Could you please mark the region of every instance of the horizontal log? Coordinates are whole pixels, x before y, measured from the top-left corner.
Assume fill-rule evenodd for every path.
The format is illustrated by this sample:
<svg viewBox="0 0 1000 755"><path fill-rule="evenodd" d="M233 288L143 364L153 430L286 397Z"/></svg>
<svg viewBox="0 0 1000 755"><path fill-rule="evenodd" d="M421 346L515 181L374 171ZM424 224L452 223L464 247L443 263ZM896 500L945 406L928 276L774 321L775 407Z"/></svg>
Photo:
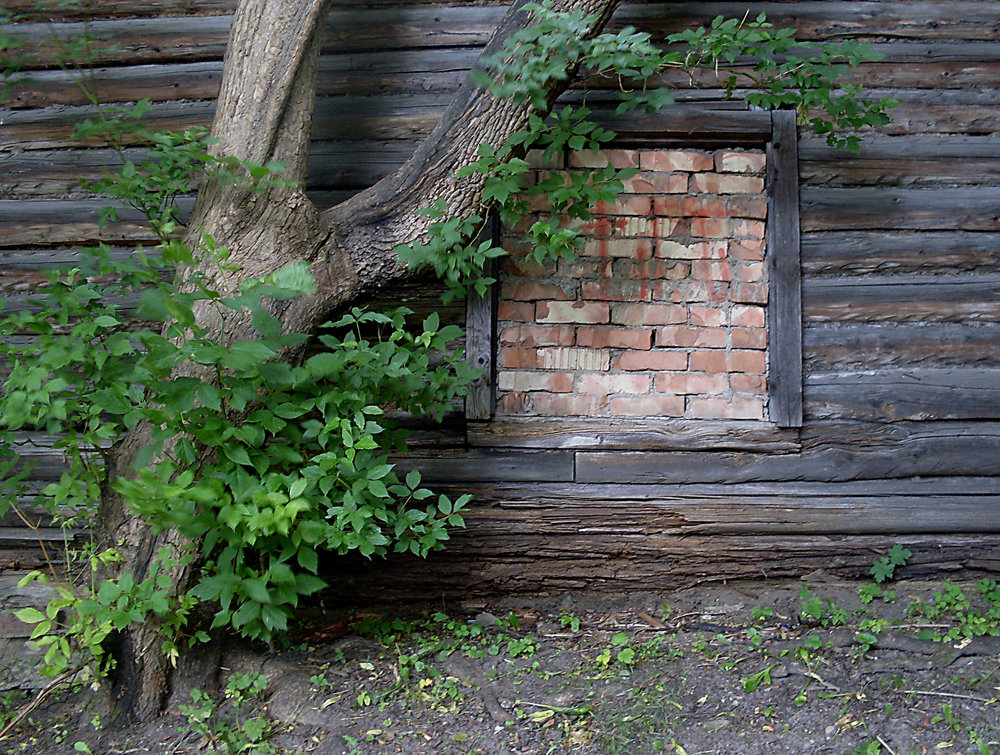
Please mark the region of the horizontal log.
<svg viewBox="0 0 1000 755"><path fill-rule="evenodd" d="M496 447L583 449L629 449L658 450L737 449L764 452L792 452L799 448L797 430L779 429L768 423L758 422L587 419L575 420L540 418L517 419L507 418L484 422L469 423L467 431L468 442L473 446Z"/></svg>
<svg viewBox="0 0 1000 755"><path fill-rule="evenodd" d="M121 166L121 156L114 149L89 149L27 150L5 158L4 171L0 176L0 199L58 196L64 198L94 196L85 185L96 181L102 174ZM398 140L394 141L361 140L357 141L313 142L308 165L308 185L312 189L366 188L397 169L413 152L419 142ZM124 149L124 157L137 165L148 159L148 151L142 148L132 147Z"/></svg>
<svg viewBox="0 0 1000 755"><path fill-rule="evenodd" d="M739 483L761 481L807 481L896 480L921 476L950 476L994 474L998 471L996 460L1000 455L1000 422L904 422L892 424L865 422L824 422L810 421L802 429L802 451L797 454L772 455L741 452L679 452L675 453L611 452L579 452L576 461L576 481L582 483L672 483Z"/></svg>
<svg viewBox="0 0 1000 755"><path fill-rule="evenodd" d="M358 558L331 559L323 564L324 575L337 589L323 596L328 601L369 605L373 594L386 601L426 601L428 597L459 600L496 595L552 593L581 590L648 593L734 579L798 578L818 569L843 577L866 578L872 564L895 542L913 552L903 573L910 579L958 571L980 576L1000 570L1000 538L996 535L930 535L806 536L766 535L610 536L603 532L598 538L588 531L586 518L579 522L579 536L553 537L534 531L529 520L505 521L502 531L480 524L470 513L467 530L454 533L446 550L432 554L425 560L399 555L376 563Z"/></svg>
<svg viewBox="0 0 1000 755"><path fill-rule="evenodd" d="M493 482L508 481L571 481L573 477L573 453L568 451L525 451L513 452L478 449L466 450L442 450L429 453L414 450L410 455L393 457L393 461L402 474L412 469L420 469L424 482L477 480Z"/></svg>
<svg viewBox="0 0 1000 755"><path fill-rule="evenodd" d="M1000 183L1000 140L994 136L980 137L958 136L924 136L914 135L890 137L878 135L863 137L857 154L829 147L824 139L809 137L800 140L800 178L805 186L856 186L860 185L911 186L948 182L972 185Z"/></svg>
<svg viewBox="0 0 1000 755"><path fill-rule="evenodd" d="M826 188L802 187L800 194L802 232L852 229L861 230L949 230L1000 231L1000 193L981 190L977 188L906 189L894 188Z"/></svg>
<svg viewBox="0 0 1000 755"><path fill-rule="evenodd" d="M871 275L864 277L814 277L803 280L803 314L806 322L890 321L914 321L933 322L978 321L994 322L1000 320L1000 273L971 273L963 275L921 275L917 274Z"/></svg>
<svg viewBox="0 0 1000 755"><path fill-rule="evenodd" d="M96 221L99 209L115 203L102 199L78 199L74 200L0 200L0 246L21 246L42 241L49 244L74 243L94 243L99 240L110 242L152 242L156 239L142 215L129 207L120 207L119 221L106 224L102 230ZM186 215L193 206L194 197L180 197L177 204Z"/></svg>
<svg viewBox="0 0 1000 755"><path fill-rule="evenodd" d="M317 84L318 95L337 95L455 91L478 58L480 46L414 50L383 48L373 51L324 54L320 59ZM908 88L981 88L994 86L1000 73L1000 44L985 42L930 42L915 40L903 42L875 43L872 47L884 60L856 67L850 79L869 87ZM165 62L96 68L90 76L102 102L120 102L148 98L154 101L215 98L221 77L221 59L174 63ZM6 101L8 108L41 107L57 104L88 104L88 96L78 85L78 74L69 70L32 71L10 92ZM653 78L654 84L674 87L682 97L691 86L716 90L715 99L721 96L719 77L711 72L695 73L693 78L684 73L668 71ZM618 87L616 83L597 78L588 81L588 87Z"/></svg>
<svg viewBox="0 0 1000 755"><path fill-rule="evenodd" d="M47 200L32 199L28 200L0 200L0 247L16 248L43 243L54 246L68 244L91 244L101 241L112 244L156 242L155 238L138 212L126 207L120 209L120 220L100 228L97 222L97 212L103 207L113 204L110 200L94 199ZM331 207L353 195L355 190L318 190L309 192L308 196L321 208ZM189 196L176 199L183 219L188 217L195 199Z"/></svg>
<svg viewBox="0 0 1000 755"><path fill-rule="evenodd" d="M875 272L894 272L907 273L920 271L950 273L961 271L974 271L993 272L1000 271L1000 256L995 253L1000 246L1000 233L950 231L931 232L867 231L808 233L803 235L801 248L803 272L807 278L813 275L834 273L839 274L866 275Z"/></svg>
<svg viewBox="0 0 1000 755"><path fill-rule="evenodd" d="M1000 419L1000 368L954 366L948 367L889 368L874 371L811 373L804 379L804 403L807 414L813 417L839 417L883 421L965 419Z"/></svg>
<svg viewBox="0 0 1000 755"><path fill-rule="evenodd" d="M983 366L1000 363L1000 326L994 323L927 323L911 324L889 323L812 324L804 329L803 340L804 359L807 371L830 371L847 367L866 369L875 369L886 366L928 365Z"/></svg>

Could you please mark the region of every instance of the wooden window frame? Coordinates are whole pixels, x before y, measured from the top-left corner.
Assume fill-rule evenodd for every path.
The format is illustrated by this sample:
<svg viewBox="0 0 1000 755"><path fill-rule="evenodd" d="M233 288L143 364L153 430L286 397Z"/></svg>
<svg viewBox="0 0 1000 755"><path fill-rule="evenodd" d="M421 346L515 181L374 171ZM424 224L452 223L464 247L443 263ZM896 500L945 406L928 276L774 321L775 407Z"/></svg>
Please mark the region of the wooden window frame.
<svg viewBox="0 0 1000 755"><path fill-rule="evenodd" d="M706 148L747 147L767 150L767 191L766 252L769 287L767 331L768 379L768 420L589 418L511 417L494 420L496 400L498 286L494 285L482 296L471 294L467 302L466 349L471 363L484 373L470 388L465 404L468 445L485 447L650 450L750 450L762 452L798 452L802 420L802 333L799 195L796 118L794 111L734 111L678 106L652 116L603 116L602 123L616 132L615 146L682 146ZM494 223L494 236L499 241L499 223Z"/></svg>

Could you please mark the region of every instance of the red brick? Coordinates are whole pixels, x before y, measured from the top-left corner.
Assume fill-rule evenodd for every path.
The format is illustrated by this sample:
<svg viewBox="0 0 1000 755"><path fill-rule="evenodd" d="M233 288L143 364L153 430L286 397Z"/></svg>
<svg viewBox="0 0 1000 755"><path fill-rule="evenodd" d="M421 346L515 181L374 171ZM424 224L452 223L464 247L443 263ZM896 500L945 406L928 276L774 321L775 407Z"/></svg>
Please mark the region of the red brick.
<svg viewBox="0 0 1000 755"><path fill-rule="evenodd" d="M727 417L727 402L725 398L711 398L691 397L688 401L688 416L695 418L704 418L708 419L723 418Z"/></svg>
<svg viewBox="0 0 1000 755"><path fill-rule="evenodd" d="M733 351L728 354L728 371L738 373L758 373L763 374L766 370L766 354L762 351Z"/></svg>
<svg viewBox="0 0 1000 755"><path fill-rule="evenodd" d="M729 242L725 240L714 240L710 241L697 242L690 245L690 248L697 253L700 258L705 259L725 259L727 256Z"/></svg>
<svg viewBox="0 0 1000 755"><path fill-rule="evenodd" d="M679 417L684 415L684 398L677 396L645 396L636 398L613 398L609 403L611 414L617 416L662 416Z"/></svg>
<svg viewBox="0 0 1000 755"><path fill-rule="evenodd" d="M752 173L762 173L765 168L765 155L761 153L733 152L728 151L717 154L715 160L716 169L723 172Z"/></svg>
<svg viewBox="0 0 1000 755"><path fill-rule="evenodd" d="M649 393L650 388L650 376L633 374L585 374L577 377L576 388L577 393L604 395L623 393L637 395Z"/></svg>
<svg viewBox="0 0 1000 755"><path fill-rule="evenodd" d="M765 323L764 308L756 306L735 305L732 309L730 323L734 326L757 327L764 327Z"/></svg>
<svg viewBox="0 0 1000 755"><path fill-rule="evenodd" d="M658 393L666 393L678 395L704 395L723 394L727 392L729 386L729 382L726 375L704 374L680 372L662 373L655 376L654 383L654 391Z"/></svg>
<svg viewBox="0 0 1000 755"><path fill-rule="evenodd" d="M574 284L559 285L527 280L509 279L503 282L501 289L501 298L505 300L533 301L542 300L572 300L577 298Z"/></svg>
<svg viewBox="0 0 1000 755"><path fill-rule="evenodd" d="M700 281L663 281L656 284L653 295L654 301L685 302L703 302L708 300L706 284Z"/></svg>
<svg viewBox="0 0 1000 755"><path fill-rule="evenodd" d="M697 260L692 263L691 277L699 280L722 281L732 281L732 275L730 267L727 261L717 261Z"/></svg>
<svg viewBox="0 0 1000 755"><path fill-rule="evenodd" d="M687 277L690 271L690 265L682 262L657 260L638 260L618 259L614 261L613 274L615 279L636 280L655 280L659 279L676 280L681 280Z"/></svg>
<svg viewBox="0 0 1000 755"><path fill-rule="evenodd" d="M730 386L733 392L742 393L749 393L763 396L766 392L766 380L763 374L748 374L732 373L729 377Z"/></svg>
<svg viewBox="0 0 1000 755"><path fill-rule="evenodd" d="M586 300L615 301L647 301L651 300L652 290L650 283L646 280L605 280L582 282L582 298Z"/></svg>
<svg viewBox="0 0 1000 755"><path fill-rule="evenodd" d="M692 193L725 194L759 194L764 192L763 178L740 175L709 173L699 173L692 176Z"/></svg>
<svg viewBox="0 0 1000 755"><path fill-rule="evenodd" d="M653 198L653 211L657 216L675 217L679 217L687 215L685 204L689 197L675 196L657 196Z"/></svg>
<svg viewBox="0 0 1000 755"><path fill-rule="evenodd" d="M713 217L717 218L728 217L730 213L727 200L709 195L701 195L694 197L685 197L683 204L684 214L693 217Z"/></svg>
<svg viewBox="0 0 1000 755"><path fill-rule="evenodd" d="M589 348L541 348L537 350L538 367L545 369L568 370L588 370L605 371L609 368L610 360L609 352L605 349Z"/></svg>
<svg viewBox="0 0 1000 755"><path fill-rule="evenodd" d="M765 219L767 215L767 202L765 198L758 197L734 196L728 199L729 213L731 217L745 218L749 218L761 220Z"/></svg>
<svg viewBox="0 0 1000 755"><path fill-rule="evenodd" d="M668 172L679 171L693 172L713 169L713 162L712 157L704 153L691 151L642 150L639 157L639 167L644 170L664 171Z"/></svg>
<svg viewBox="0 0 1000 755"><path fill-rule="evenodd" d="M714 281L709 281L705 283L705 300L713 304L718 305L730 300L730 285L728 282Z"/></svg>
<svg viewBox="0 0 1000 755"><path fill-rule="evenodd" d="M525 348L512 348L508 347L499 349L499 363L501 367L512 369L517 368L524 368L531 369L537 367L537 353L535 349Z"/></svg>
<svg viewBox="0 0 1000 755"><path fill-rule="evenodd" d="M768 283L739 283L734 288L732 296L732 301L742 303L765 304L768 302Z"/></svg>
<svg viewBox="0 0 1000 755"><path fill-rule="evenodd" d="M767 341L766 334L766 330L762 328L732 328L731 344L734 349L765 349Z"/></svg>
<svg viewBox="0 0 1000 755"><path fill-rule="evenodd" d="M692 247L694 246L682 244L671 240L662 240L657 243L656 252L656 256L660 258L677 259L699 259L702 253Z"/></svg>
<svg viewBox="0 0 1000 755"><path fill-rule="evenodd" d="M502 268L504 272L517 276L532 277L540 277L548 275L551 272L549 267L531 258L524 255L509 255L502 259Z"/></svg>
<svg viewBox="0 0 1000 755"><path fill-rule="evenodd" d="M759 261L763 259L764 243L762 239L743 239L738 241L732 241L729 246L729 251L730 255L738 259L752 261Z"/></svg>
<svg viewBox="0 0 1000 755"><path fill-rule="evenodd" d="M607 258L608 257L649 258L651 254L651 241L647 239L621 239L587 238L580 253L584 256Z"/></svg>
<svg viewBox="0 0 1000 755"><path fill-rule="evenodd" d="M763 401L758 398L735 398L727 405L725 417L732 419L758 419L763 418Z"/></svg>
<svg viewBox="0 0 1000 755"><path fill-rule="evenodd" d="M619 216L612 219L611 227L611 235L617 238L631 238L638 237L643 238L656 235L658 230L658 226L654 220L646 217L630 216Z"/></svg>
<svg viewBox="0 0 1000 755"><path fill-rule="evenodd" d="M652 211L652 197L637 195L621 195L613 203L597 202L592 209L595 214L602 215L623 215L646 216L650 215Z"/></svg>
<svg viewBox="0 0 1000 755"><path fill-rule="evenodd" d="M497 404L497 409L500 414L522 414L528 412L527 395L518 393L509 393L499 396Z"/></svg>
<svg viewBox="0 0 1000 755"><path fill-rule="evenodd" d="M579 327L577 331L577 344L582 347L601 348L608 348L649 349L652 344L652 331L648 329L601 327Z"/></svg>
<svg viewBox="0 0 1000 755"><path fill-rule="evenodd" d="M749 262L741 266L737 277L740 282L759 282L763 277L764 270L762 262Z"/></svg>
<svg viewBox="0 0 1000 755"><path fill-rule="evenodd" d="M691 220L691 233L692 237L708 238L730 238L730 233L729 220L726 218L708 218L698 217Z"/></svg>
<svg viewBox="0 0 1000 755"><path fill-rule="evenodd" d="M654 228L654 237L662 239L667 239L684 241L688 239L690 235L690 218L678 218L657 217L653 218Z"/></svg>
<svg viewBox="0 0 1000 755"><path fill-rule="evenodd" d="M724 328L708 327L674 326L669 326L656 329L656 345L662 347L690 347L713 348L725 348L728 340L728 334Z"/></svg>
<svg viewBox="0 0 1000 755"><path fill-rule="evenodd" d="M576 278L612 278L612 259L580 258L574 260L558 259L557 271L559 275Z"/></svg>
<svg viewBox="0 0 1000 755"><path fill-rule="evenodd" d="M613 307L611 320L614 324L635 326L676 324L685 322L687 318L686 308L682 306L662 304L628 303L630 304L617 304Z"/></svg>
<svg viewBox="0 0 1000 755"><path fill-rule="evenodd" d="M687 366L687 353L682 351L624 351L615 362L615 368L630 371L657 371L684 370Z"/></svg>
<svg viewBox="0 0 1000 755"><path fill-rule="evenodd" d="M540 323L570 323L593 324L604 324L608 322L610 317L609 304L600 302L575 302L553 301L553 302L537 302L535 320Z"/></svg>
<svg viewBox="0 0 1000 755"><path fill-rule="evenodd" d="M616 168L639 167L639 155L636 150L612 149L578 151L569 153L569 167L601 168L611 164Z"/></svg>
<svg viewBox="0 0 1000 755"><path fill-rule="evenodd" d="M550 346L573 346L575 334L572 326L517 325L504 328L500 331L499 340L502 345L525 347Z"/></svg>
<svg viewBox="0 0 1000 755"><path fill-rule="evenodd" d="M588 237L610 237L613 232L613 225L615 218L600 216L585 221L577 219L572 225L578 229L581 235Z"/></svg>
<svg viewBox="0 0 1000 755"><path fill-rule="evenodd" d="M685 194L688 190L688 175L679 173L643 172L632 178L624 181L624 192L631 194Z"/></svg>
<svg viewBox="0 0 1000 755"><path fill-rule="evenodd" d="M739 220L731 220L733 225L732 238L747 238L764 239L765 227L764 222L759 220L751 220L747 219Z"/></svg>
<svg viewBox="0 0 1000 755"><path fill-rule="evenodd" d="M498 389L502 391L514 391L519 392L542 391L557 393L568 393L573 391L574 375L569 372L547 372L503 370L498 373Z"/></svg>
<svg viewBox="0 0 1000 755"><path fill-rule="evenodd" d="M583 394L565 394L561 395L542 393L532 395L531 403L534 413L544 416L597 416L602 406L602 402L594 396Z"/></svg>
<svg viewBox="0 0 1000 755"><path fill-rule="evenodd" d="M529 303L500 301L498 305L497 318L501 321L526 322L533 322L535 318L535 306Z"/></svg>
<svg viewBox="0 0 1000 755"><path fill-rule="evenodd" d="M694 372L723 373L727 372L727 354L723 351L692 351L690 358L690 370Z"/></svg>
<svg viewBox="0 0 1000 755"><path fill-rule="evenodd" d="M689 308L689 324L697 326L721 327L726 325L726 312L719 307L694 305Z"/></svg>

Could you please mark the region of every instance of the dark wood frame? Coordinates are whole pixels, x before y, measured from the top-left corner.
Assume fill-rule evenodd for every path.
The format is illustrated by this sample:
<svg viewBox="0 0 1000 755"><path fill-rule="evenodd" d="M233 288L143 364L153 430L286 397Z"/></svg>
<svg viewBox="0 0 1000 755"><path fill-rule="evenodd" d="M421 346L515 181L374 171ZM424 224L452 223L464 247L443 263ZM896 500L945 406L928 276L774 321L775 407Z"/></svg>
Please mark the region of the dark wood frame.
<svg viewBox="0 0 1000 755"><path fill-rule="evenodd" d="M755 146L766 148L768 209L766 243L769 280L768 323L768 361L769 421L654 419L617 419L508 418L493 421L495 406L497 307L497 285L483 296L471 295L467 303L467 353L475 366L484 370L484 376L473 385L466 400L467 442L472 446L550 449L652 450L694 450L723 449L786 453L798 451L798 429L802 424L802 325L799 203L796 119L794 111L716 111L681 106L650 116L602 116L602 123L616 132L616 146L648 146L652 143L706 147Z"/></svg>

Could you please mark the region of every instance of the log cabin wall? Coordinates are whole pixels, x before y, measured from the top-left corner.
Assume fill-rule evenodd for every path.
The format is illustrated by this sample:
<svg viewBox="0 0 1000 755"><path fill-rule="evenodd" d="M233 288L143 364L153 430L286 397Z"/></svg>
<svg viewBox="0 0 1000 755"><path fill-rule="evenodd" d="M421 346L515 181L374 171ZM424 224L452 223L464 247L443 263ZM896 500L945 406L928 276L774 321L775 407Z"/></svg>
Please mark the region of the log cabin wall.
<svg viewBox="0 0 1000 755"><path fill-rule="evenodd" d="M800 183L803 425L762 435L682 424L631 431L626 439L596 424L582 449L573 437L536 437L510 444L481 420L422 434L406 466L418 466L442 487L476 492L476 508L447 551L425 562L344 568L337 589L363 595L378 587L387 595L631 586L649 588L697 579L793 575L818 567L858 575L894 541L913 550L910 572L1000 569L1000 56L1000 21L993 0L806 1L754 3L777 25L794 25L803 39L830 40L852 37L870 41L885 57L856 71L873 95L898 98L891 125L866 135L858 155L837 151L800 129L798 145ZM153 101L147 120L157 127L175 129L210 123L233 0L91 0L85 12L37 9L35 0L5 0L5 7L22 15L11 28L35 55L28 81L14 89L0 108L0 282L7 307L16 307L42 267L74 259L76 246L101 238L125 252L146 234L130 214L99 231L94 211L104 204L79 184L115 161L112 151L74 139L73 125L94 110L57 65L54 38L73 38L85 29L116 46L100 55L95 80L104 102ZM318 202L330 203L371 184L401 163L438 118L506 7L497 4L389 2L380 4L332 3L321 60L310 187ZM710 86L698 90L678 78L678 100L662 136L715 149L760 142L746 136L764 113L747 113ZM625 4L612 26L629 23L659 35L706 22L718 14L743 17L748 6L732 2ZM36 538L9 516L0 523L0 566L26 569L40 559ZM59 464L34 437L39 482L58 473ZM417 283L406 293L425 303L434 300L430 285Z"/></svg>

